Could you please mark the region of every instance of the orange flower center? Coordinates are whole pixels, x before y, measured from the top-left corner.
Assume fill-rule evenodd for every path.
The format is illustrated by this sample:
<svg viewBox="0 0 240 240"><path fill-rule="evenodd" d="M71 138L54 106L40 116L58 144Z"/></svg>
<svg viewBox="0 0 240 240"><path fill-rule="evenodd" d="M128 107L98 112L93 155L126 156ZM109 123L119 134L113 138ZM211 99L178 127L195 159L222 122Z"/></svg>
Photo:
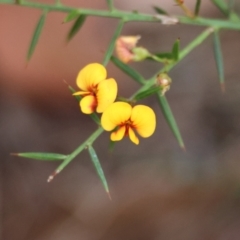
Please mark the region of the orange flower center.
<svg viewBox="0 0 240 240"><path fill-rule="evenodd" d="M136 127L130 119L125 122L119 125L119 127L125 126L126 127L125 134L123 135L128 136L129 134L129 128L134 129L136 129Z"/></svg>

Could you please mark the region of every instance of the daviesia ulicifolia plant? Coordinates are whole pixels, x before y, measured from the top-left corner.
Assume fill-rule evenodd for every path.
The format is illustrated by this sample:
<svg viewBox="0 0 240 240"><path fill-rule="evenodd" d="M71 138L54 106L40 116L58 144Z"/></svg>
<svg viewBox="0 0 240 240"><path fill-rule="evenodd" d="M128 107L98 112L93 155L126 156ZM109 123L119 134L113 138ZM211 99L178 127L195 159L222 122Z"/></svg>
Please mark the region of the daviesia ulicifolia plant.
<svg viewBox="0 0 240 240"><path fill-rule="evenodd" d="M102 63L96 63L94 58L87 66L82 66L76 78L77 90L68 85L72 95L78 100L81 112L90 116L96 123L98 127L92 134L71 153L67 155L53 153L31 152L14 154L14 155L33 159L55 161L62 161L58 168L52 173L48 179L48 183L59 173L80 153L85 149L88 149L89 154L106 191L109 195L108 185L98 158L97 154L92 145L104 131L110 132L110 138L113 143L121 140L125 137L129 137L130 141L138 146L140 142L138 135L144 138L150 137L154 133L157 122L154 110L149 106L138 104L138 101L146 98L152 95L156 95L158 103L169 126L177 140L181 148L185 148L181 135L174 117L165 95L173 82L169 75L170 70L191 52L195 48L201 44L211 35L213 35L214 51L219 79L222 90L224 90L224 70L220 39L219 34L222 29L229 30L240 30L240 17L234 10L233 1L217 0L210 0L225 16L225 19L213 19L201 17L199 15L201 7L201 0L195 0L195 9L190 9L183 0L176 0L171 2L182 9L184 15L178 16L171 16L162 9L156 6L154 8L157 14L147 14L131 11L121 11L115 8L113 0L106 0L108 8L107 10L88 9L68 6L63 4L58 0L53 4L48 4L23 0L0 0L0 4L17 5L20 7L25 7L36 8L42 11L40 18L36 26L27 54L27 60L30 61L44 28L45 20L49 12L64 12L67 14L63 22L74 22L67 37L68 42L79 32L87 17L93 16L119 19L119 22L107 49L104 54ZM132 21L151 22L157 22L163 25L175 25L179 23L206 27L206 29L188 44L184 49L180 50L180 39L173 40L173 45L169 47L169 52L164 52L152 53L146 48L138 45L141 36L122 36L121 33L125 24ZM108 76L107 71L107 64L111 61L121 70L128 75L135 81L139 83L140 87L130 98L125 98L118 92L117 79L113 76ZM159 69L150 79L146 79L128 64L133 61L137 62L142 61L154 61L159 63ZM114 49L116 53L114 57Z"/></svg>

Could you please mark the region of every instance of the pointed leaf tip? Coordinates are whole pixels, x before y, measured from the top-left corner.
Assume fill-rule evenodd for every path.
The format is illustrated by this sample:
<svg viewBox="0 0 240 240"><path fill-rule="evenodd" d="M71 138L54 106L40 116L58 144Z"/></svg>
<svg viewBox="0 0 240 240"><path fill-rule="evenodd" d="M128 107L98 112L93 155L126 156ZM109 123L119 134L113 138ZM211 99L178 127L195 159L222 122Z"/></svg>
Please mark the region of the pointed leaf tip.
<svg viewBox="0 0 240 240"><path fill-rule="evenodd" d="M167 100L165 96L162 96L159 92L157 95L160 106L162 110L162 112L169 126L178 142L179 146L184 150L185 149L185 145L184 143L180 132L176 121L169 105Z"/></svg>
<svg viewBox="0 0 240 240"><path fill-rule="evenodd" d="M163 9L156 6L153 6L153 10L154 9L156 13L164 15L168 15L168 13L164 10Z"/></svg>
<svg viewBox="0 0 240 240"><path fill-rule="evenodd" d="M67 155L60 154L56 153L52 153L38 152L27 152L23 153L11 153L12 156L14 156L28 158L35 160L52 161L56 161L63 160L68 157L67 156Z"/></svg>
<svg viewBox="0 0 240 240"><path fill-rule="evenodd" d="M105 190L111 200L111 196L110 195L108 186L107 181L105 177L104 172L101 166L100 162L96 153L93 147L91 146L93 145L89 145L88 147L88 151L93 164L94 164L94 166L101 181Z"/></svg>
<svg viewBox="0 0 240 240"><path fill-rule="evenodd" d="M48 178L47 181L49 183L54 179L57 174L59 174L60 171L55 170Z"/></svg>

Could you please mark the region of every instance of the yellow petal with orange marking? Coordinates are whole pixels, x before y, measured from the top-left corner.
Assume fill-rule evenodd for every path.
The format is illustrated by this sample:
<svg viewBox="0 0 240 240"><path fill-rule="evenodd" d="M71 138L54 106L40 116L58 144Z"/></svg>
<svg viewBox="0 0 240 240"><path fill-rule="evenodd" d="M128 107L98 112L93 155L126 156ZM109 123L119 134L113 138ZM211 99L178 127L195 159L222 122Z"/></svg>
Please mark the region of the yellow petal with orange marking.
<svg viewBox="0 0 240 240"><path fill-rule="evenodd" d="M137 145L139 144L139 139L138 138L131 127L129 127L129 132L128 130L130 140Z"/></svg>
<svg viewBox="0 0 240 240"><path fill-rule="evenodd" d="M154 133L156 126L156 117L154 112L150 107L142 105L138 105L134 107L133 107L132 111L131 120L133 123L133 125L136 130L140 136L145 137L145 138L150 136Z"/></svg>
<svg viewBox="0 0 240 240"><path fill-rule="evenodd" d="M106 131L110 131L114 129L115 127L119 126L129 120L131 116L132 108L130 104L123 102L114 102L108 107L106 109L103 113L101 118L101 122L102 126Z"/></svg>
<svg viewBox="0 0 240 240"><path fill-rule="evenodd" d="M97 84L102 81L106 79L107 73L107 72L104 66L98 63L91 63L93 64L89 64L82 69L79 73L76 81L79 88L85 91L89 91L91 88L96 87Z"/></svg>
<svg viewBox="0 0 240 240"><path fill-rule="evenodd" d="M99 83L97 89L97 95L96 93L97 101L98 105L96 110L98 113L102 113L107 107L115 101L117 94L117 84L115 80L111 78L111 79L104 80Z"/></svg>
<svg viewBox="0 0 240 240"><path fill-rule="evenodd" d="M86 114L89 114L93 113L96 107L96 100L94 96L90 95L91 96L85 96L80 102L80 107L82 112Z"/></svg>
<svg viewBox="0 0 240 240"><path fill-rule="evenodd" d="M123 136L124 137L126 129L126 126L123 126L121 127L117 130L112 133L111 132L111 137L110 137L112 141L118 141L122 140Z"/></svg>

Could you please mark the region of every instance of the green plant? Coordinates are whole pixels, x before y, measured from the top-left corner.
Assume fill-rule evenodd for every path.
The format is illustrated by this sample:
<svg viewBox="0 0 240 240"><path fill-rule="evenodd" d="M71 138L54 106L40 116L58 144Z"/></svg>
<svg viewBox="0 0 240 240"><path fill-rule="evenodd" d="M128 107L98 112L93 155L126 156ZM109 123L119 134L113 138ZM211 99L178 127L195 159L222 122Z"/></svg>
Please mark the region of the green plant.
<svg viewBox="0 0 240 240"><path fill-rule="evenodd" d="M211 2L227 17L224 19L213 19L198 17L201 5L201 0L196 0L195 11L191 11L184 3L184 1L177 0L175 1L184 12L184 16L172 16L168 14L162 9L158 7L154 7L156 14L152 15L132 11L132 12L121 11L115 8L113 0L107 0L108 10L95 10L71 7L64 5L58 0L53 5L21 0L0 0L0 4L17 5L23 7L27 7L40 9L42 13L34 31L27 55L27 61L29 61L33 55L42 32L44 28L45 20L49 12L65 12L67 15L63 21L65 23L73 21L73 25L68 34L67 39L69 41L77 34L87 17L92 16L120 19L118 25L103 57L102 65L106 67L110 60L120 69L128 75L140 85L139 89L128 99L118 97L119 101L127 102L133 105L138 101L154 94L156 95L160 107L170 128L177 140L181 148L185 149L184 143L177 124L167 100L165 93L169 88L172 81L168 75L171 70L194 49L205 41L211 35L213 34L215 58L221 87L224 92L224 70L219 33L223 30L240 30L240 17L234 12L233 1L215 0ZM137 40L133 44L130 49L127 45L125 50L128 50L131 55L129 60L136 61L156 61L162 63L163 67L153 74L150 79L145 79L134 69L129 66L126 61L121 61L121 54L118 58L113 56L116 43L120 37L124 24L131 21L156 22L165 25L170 25L180 23L206 27L206 29L188 44L184 49L180 49L180 39L175 40L170 52L164 53L150 53L147 49L136 46ZM84 142L71 153L66 155L51 153L17 153L12 155L34 159L52 161L63 161L48 179L48 182L52 180L54 176L60 173L73 159L85 149L88 149L89 154L94 165L107 193L109 194L108 185L96 153L92 145L104 131L101 125L99 114L95 112L91 112L90 116L96 123L98 127ZM72 94L76 92L74 88L67 85ZM75 95L76 100L81 101L82 96Z"/></svg>

